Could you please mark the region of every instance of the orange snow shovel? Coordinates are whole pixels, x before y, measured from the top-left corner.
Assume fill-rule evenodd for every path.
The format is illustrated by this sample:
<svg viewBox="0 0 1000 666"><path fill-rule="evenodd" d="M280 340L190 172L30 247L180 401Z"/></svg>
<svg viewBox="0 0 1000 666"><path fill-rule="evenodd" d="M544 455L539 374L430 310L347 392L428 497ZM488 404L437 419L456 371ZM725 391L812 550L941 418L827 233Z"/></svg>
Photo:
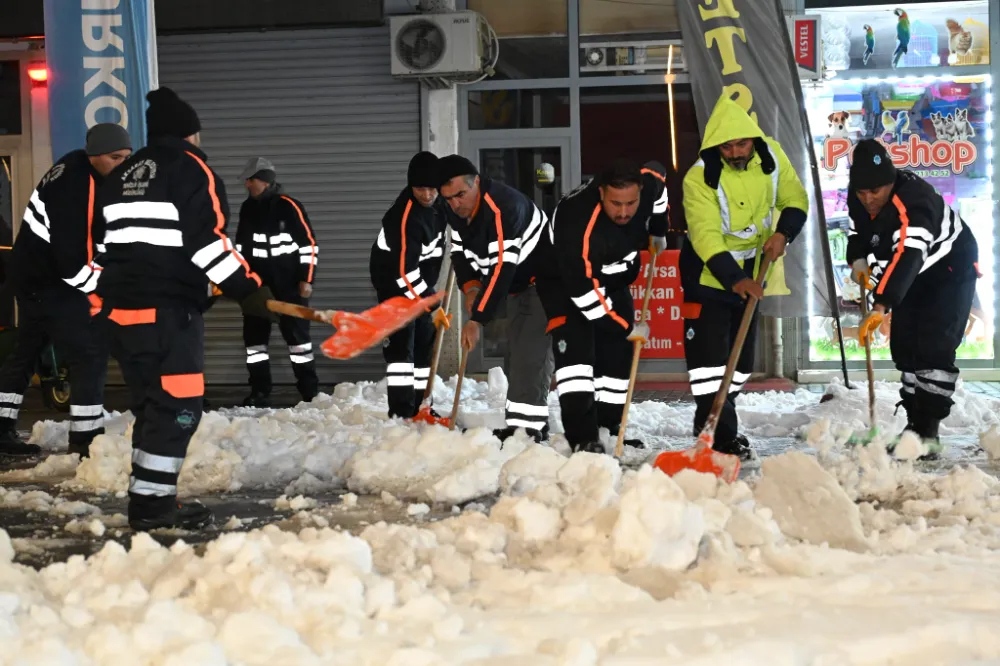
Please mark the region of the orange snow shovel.
<svg viewBox="0 0 1000 666"><path fill-rule="evenodd" d="M337 330L335 334L322 343L321 350L326 357L342 360L353 358L378 343L416 318L441 301L443 293L438 293L415 301L400 295L389 299L359 314L342 311L324 311L275 300L267 300L267 308L273 312L333 325Z"/></svg>
<svg viewBox="0 0 1000 666"><path fill-rule="evenodd" d="M643 343L637 340L634 344L633 356L625 404L622 416L614 456L619 459L623 454L625 433L636 380L638 367ZM651 253L650 261L643 300L640 323L647 323L649 316L649 303L654 275L655 275L656 255Z"/></svg>
<svg viewBox="0 0 1000 666"><path fill-rule="evenodd" d="M442 349L444 333L450 326L450 317L449 312L456 278L454 272L451 271L447 282L442 310L449 323L439 325L437 329L427 386L424 393L421 408L412 421L445 426L450 426L450 418L437 416L432 412L433 390Z"/></svg>
<svg viewBox="0 0 1000 666"><path fill-rule="evenodd" d="M694 448L682 451L667 451L658 455L653 466L667 474L672 476L686 469L715 475L730 483L737 479L740 468L740 459L738 455L724 454L713 450L714 434L723 408L727 399L733 375L744 345L756 309L758 298L750 296L727 363L724 374L709 415ZM771 261L765 253L762 258L756 282L763 287Z"/></svg>

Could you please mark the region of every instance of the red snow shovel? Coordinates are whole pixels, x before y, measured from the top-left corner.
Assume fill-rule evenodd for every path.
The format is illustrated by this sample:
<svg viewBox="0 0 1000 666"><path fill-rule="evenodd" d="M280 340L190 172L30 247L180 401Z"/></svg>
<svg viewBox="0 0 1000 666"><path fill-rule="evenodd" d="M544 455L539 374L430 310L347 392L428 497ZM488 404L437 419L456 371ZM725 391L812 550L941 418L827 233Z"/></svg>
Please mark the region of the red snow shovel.
<svg viewBox="0 0 1000 666"><path fill-rule="evenodd" d="M448 417L436 416L432 411L433 389L442 349L444 333L448 326L442 325L437 329L427 386L422 401L422 406L418 413L413 419L413 421L450 427L451 422ZM449 275L446 287L444 301L442 306L445 316L448 317L456 278L453 270Z"/></svg>
<svg viewBox="0 0 1000 666"><path fill-rule="evenodd" d="M735 481L738 476L740 468L740 459L738 455L724 454L713 450L714 434L723 408L727 399L733 375L752 321L758 300L755 296L750 296L728 360L722 380L709 415L694 448L682 451L667 451L658 455L653 466L671 476L687 469L702 473L714 474L729 483ZM762 259L757 278L757 284L763 286L771 261L766 253Z"/></svg>
<svg viewBox="0 0 1000 666"><path fill-rule="evenodd" d="M275 300L267 300L268 309L277 313L334 325L338 331L321 344L321 350L326 357L342 360L356 357L421 315L441 301L443 294L438 293L415 301L402 296L391 298L360 314L341 311L324 311Z"/></svg>

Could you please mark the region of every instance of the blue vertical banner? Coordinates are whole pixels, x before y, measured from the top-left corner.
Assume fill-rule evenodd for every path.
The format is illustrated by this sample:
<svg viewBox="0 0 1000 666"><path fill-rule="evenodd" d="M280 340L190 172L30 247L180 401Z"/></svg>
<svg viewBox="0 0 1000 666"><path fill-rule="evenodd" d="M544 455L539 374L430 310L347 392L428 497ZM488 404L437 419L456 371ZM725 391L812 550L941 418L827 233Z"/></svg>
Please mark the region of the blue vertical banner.
<svg viewBox="0 0 1000 666"><path fill-rule="evenodd" d="M145 145L145 95L152 89L158 87L156 57L154 0L44 0L45 43L48 75L50 132L54 159L84 146L87 128L101 122L115 122L129 130L134 150Z"/></svg>

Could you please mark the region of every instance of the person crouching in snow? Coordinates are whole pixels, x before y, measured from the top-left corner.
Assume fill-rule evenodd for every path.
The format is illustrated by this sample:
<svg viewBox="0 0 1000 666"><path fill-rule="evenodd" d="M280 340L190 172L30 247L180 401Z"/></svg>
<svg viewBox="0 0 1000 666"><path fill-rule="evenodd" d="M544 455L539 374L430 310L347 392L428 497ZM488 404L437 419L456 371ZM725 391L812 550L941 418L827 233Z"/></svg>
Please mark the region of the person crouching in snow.
<svg viewBox="0 0 1000 666"><path fill-rule="evenodd" d="M862 343L877 329L891 310L890 346L892 359L902 374L901 403L907 415L906 429L920 437L928 451L924 458L936 458L942 449L938 435L939 423L949 415L959 372L955 365L956 351L962 341L974 298L977 276L978 247L972 231L931 185L911 172L896 170L883 144L871 139L858 142L853 153L847 201L851 223L846 254L853 281L870 287L873 304L858 333Z"/></svg>
<svg viewBox="0 0 1000 666"><path fill-rule="evenodd" d="M407 172L407 184L382 219L382 228L370 252L370 277L380 303L399 295L414 300L434 294L443 258L445 221L443 206L438 204L438 158L431 152L419 152L411 159ZM439 307L433 314L424 314L388 338L382 352L387 365L387 388L390 417L412 418L417 415L428 383L436 326L449 326L449 319Z"/></svg>
<svg viewBox="0 0 1000 666"><path fill-rule="evenodd" d="M765 136L755 121L735 102L724 94L718 101L708 121L699 158L685 176L683 188L688 237L682 249L679 264L684 295L684 347L690 383L695 400L694 436L700 433L711 411L750 294L759 299L779 288L777 278L763 290L755 281L762 253L776 263L801 230L807 218L808 194L778 141ZM754 454L746 437L739 434L735 400L752 372L758 316L755 312L716 430L714 449L749 459Z"/></svg>
<svg viewBox="0 0 1000 666"><path fill-rule="evenodd" d="M555 373L565 435L573 451L606 452L599 439L599 427L606 427L612 436L617 436L628 389L634 341L647 341L649 334L648 323L634 323L634 303L628 287L637 279L641 267L640 252L648 248L654 254L666 249L667 193L665 186L666 169L654 161L642 168L627 160L615 160L596 178L565 196L557 206L541 242L537 288L548 318L555 360ZM625 444L644 449L642 441L625 439Z"/></svg>

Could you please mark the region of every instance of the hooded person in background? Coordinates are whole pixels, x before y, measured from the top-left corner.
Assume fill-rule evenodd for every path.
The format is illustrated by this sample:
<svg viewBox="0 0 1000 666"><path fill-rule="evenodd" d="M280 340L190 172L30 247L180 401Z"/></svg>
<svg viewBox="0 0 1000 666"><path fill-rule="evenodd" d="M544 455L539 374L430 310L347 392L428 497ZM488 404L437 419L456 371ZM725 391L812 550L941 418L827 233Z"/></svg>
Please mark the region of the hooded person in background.
<svg viewBox="0 0 1000 666"><path fill-rule="evenodd" d="M858 331L862 343L878 329L888 312L892 312L890 342L892 359L902 374L901 404L908 415L905 429L918 435L926 449L924 458L936 458L942 449L938 433L940 422L949 415L959 374L955 361L957 348L961 345L975 295L977 276L978 247L972 231L931 185L911 172L896 170L883 144L870 139L857 142L852 156L847 203L851 223L846 254L854 281L871 289L872 308Z"/></svg>
<svg viewBox="0 0 1000 666"><path fill-rule="evenodd" d="M407 171L407 185L383 217L381 229L370 253L370 277L380 302L400 296L415 300L434 294L444 254L445 212L438 198L438 158L431 152L419 152L411 158ZM388 337L383 353L387 368L387 390L390 416L408 419L417 415L428 384L436 327L449 327L450 320L439 307L433 314L423 315Z"/></svg>
<svg viewBox="0 0 1000 666"><path fill-rule="evenodd" d="M104 268L97 288L99 312L113 354L133 395L132 467L129 487L128 522L135 531L168 528L197 529L212 521L212 511L198 502L177 503L177 481L189 443L201 420L204 389L204 310L208 307L214 283L225 296L239 300L245 313L268 317L267 300L274 298L225 235L229 211L222 179L206 164L207 157L199 147L201 125L195 110L166 87L147 94L148 144L110 174L102 190L103 215L106 222Z"/></svg>
<svg viewBox="0 0 1000 666"><path fill-rule="evenodd" d="M503 442L521 428L539 442L547 436L549 415L547 403L554 363L546 329L547 320L533 282L536 272L534 251L544 231L546 216L522 193L498 181L480 176L475 166L466 157L451 155L440 160L440 195L450 206L448 219L452 235L451 258L457 281L462 287L468 319L460 336L465 353L470 353L479 343L483 327L495 319L502 304L507 304L507 367L510 374L506 405L506 427L493 432Z"/></svg>
<svg viewBox="0 0 1000 666"><path fill-rule="evenodd" d="M720 386L749 295L761 299L771 289L762 290L755 280L763 253L778 263L787 245L797 237L807 218L808 196L799 178L778 141L764 135L757 123L735 102L724 94L718 101L706 126L699 159L686 174L683 185L685 214L688 225L688 238L682 249L679 264L684 295L685 355L691 387L697 405L693 430L696 437L704 426ZM752 372L758 317L754 314L716 430L714 449L749 459L753 454L748 438L739 434L735 401Z"/></svg>
<svg viewBox="0 0 1000 666"><path fill-rule="evenodd" d="M286 194L281 184L276 182L276 169L269 160L260 157L250 159L240 177L249 194L240 209L235 241L237 251L244 255L251 268L281 301L307 306L318 263L318 246L303 203ZM251 393L243 402L244 406L269 407L272 388L268 347L271 330L271 319L244 313L243 332ZM318 393L318 382L308 320L284 315L278 317L278 327L287 346L298 391L305 402L311 401Z"/></svg>
<svg viewBox="0 0 1000 666"><path fill-rule="evenodd" d="M95 201L96 192L109 173L132 153L129 133L118 124L102 123L89 128L85 149L73 151L60 159L43 177L32 194L11 254L11 274L19 307L16 345L0 369L0 455L17 456L40 454L40 447L22 442L15 429L19 408L40 354L49 340L65 358L71 375L69 452L87 457L92 439L103 432L103 397L108 355L99 330L91 320L88 296L95 291L101 268L95 261L98 251L95 241L95 219L102 215Z"/></svg>

